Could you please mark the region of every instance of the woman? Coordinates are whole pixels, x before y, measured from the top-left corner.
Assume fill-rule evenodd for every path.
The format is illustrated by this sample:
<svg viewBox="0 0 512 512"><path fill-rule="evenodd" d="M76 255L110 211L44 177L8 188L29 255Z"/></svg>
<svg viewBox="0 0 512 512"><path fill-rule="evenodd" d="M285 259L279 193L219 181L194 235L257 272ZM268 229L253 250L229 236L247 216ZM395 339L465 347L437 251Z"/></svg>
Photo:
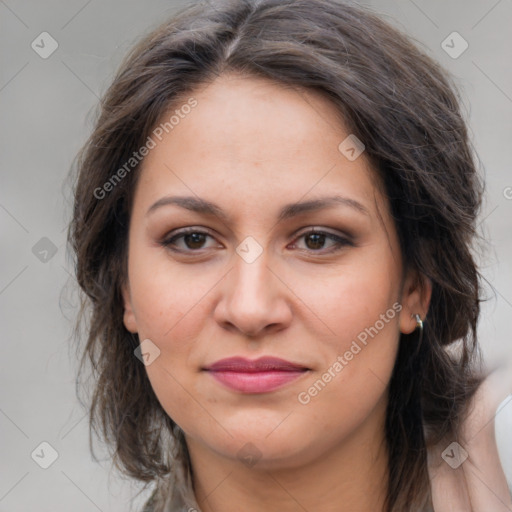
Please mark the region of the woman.
<svg viewBox="0 0 512 512"><path fill-rule="evenodd" d="M480 300L479 275L471 250L482 191L457 97L445 72L401 34L366 10L330 0L237 0L191 6L147 36L130 53L102 101L98 122L78 161L75 207L69 237L77 262L77 278L92 308L82 362L91 361L96 381L91 408L90 423L112 445L115 462L128 476L156 485L145 511L260 511L344 511L511 510L510 498L496 450L491 423L496 404L487 397L477 353L476 329Z"/></svg>

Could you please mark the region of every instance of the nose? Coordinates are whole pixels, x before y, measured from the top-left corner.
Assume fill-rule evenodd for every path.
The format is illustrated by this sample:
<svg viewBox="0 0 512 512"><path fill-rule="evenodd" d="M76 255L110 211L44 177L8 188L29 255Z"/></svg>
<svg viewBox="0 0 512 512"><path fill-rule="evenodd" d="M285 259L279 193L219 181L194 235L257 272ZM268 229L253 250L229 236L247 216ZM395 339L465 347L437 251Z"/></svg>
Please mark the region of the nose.
<svg viewBox="0 0 512 512"><path fill-rule="evenodd" d="M230 331L241 333L248 337L257 338L286 328L291 323L292 313L290 299L291 293L276 270L269 267L266 250L254 261L249 263L237 255L234 256L234 266L223 281L222 296L215 309L214 316L219 325Z"/></svg>

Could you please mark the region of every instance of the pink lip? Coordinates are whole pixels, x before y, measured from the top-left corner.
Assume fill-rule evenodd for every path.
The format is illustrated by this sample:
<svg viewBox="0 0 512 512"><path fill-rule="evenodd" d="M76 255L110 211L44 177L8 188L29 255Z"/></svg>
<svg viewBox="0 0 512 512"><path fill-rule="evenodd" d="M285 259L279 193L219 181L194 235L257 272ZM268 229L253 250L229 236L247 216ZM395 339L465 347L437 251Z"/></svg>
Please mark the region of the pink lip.
<svg viewBox="0 0 512 512"><path fill-rule="evenodd" d="M250 360L239 357L234 357L220 360L205 368L214 378L229 388L245 393L263 393L272 391L279 388L303 375L309 368L277 358L271 357L262 357L256 360Z"/></svg>

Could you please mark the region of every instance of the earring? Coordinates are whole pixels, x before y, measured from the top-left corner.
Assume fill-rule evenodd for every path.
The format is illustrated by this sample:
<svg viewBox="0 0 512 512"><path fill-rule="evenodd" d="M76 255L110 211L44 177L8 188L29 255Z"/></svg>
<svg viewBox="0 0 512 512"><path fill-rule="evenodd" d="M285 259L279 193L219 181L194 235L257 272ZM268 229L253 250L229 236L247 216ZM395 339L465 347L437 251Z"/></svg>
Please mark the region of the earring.
<svg viewBox="0 0 512 512"><path fill-rule="evenodd" d="M415 344L416 346L415 356L418 356L420 352L421 348L423 344L423 335L424 333L423 322L419 314L413 314L415 315L411 315L411 317L416 319L416 329L417 331L419 327L419 333L417 343Z"/></svg>
<svg viewBox="0 0 512 512"><path fill-rule="evenodd" d="M416 315L412 315L416 318L417 325L416 326L416 328L419 328L422 333L423 329L423 322L419 314L414 314Z"/></svg>

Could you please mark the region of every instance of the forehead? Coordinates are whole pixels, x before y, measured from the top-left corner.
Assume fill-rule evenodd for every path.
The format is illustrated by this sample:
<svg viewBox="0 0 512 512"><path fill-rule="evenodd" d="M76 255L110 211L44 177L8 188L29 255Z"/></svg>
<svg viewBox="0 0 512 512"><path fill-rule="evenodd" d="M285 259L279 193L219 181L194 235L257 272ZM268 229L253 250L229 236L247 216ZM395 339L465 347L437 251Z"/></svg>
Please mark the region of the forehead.
<svg viewBox="0 0 512 512"><path fill-rule="evenodd" d="M334 105L319 93L270 81L262 78L246 77L235 75L223 75L211 83L196 90L193 94L198 106L180 124L180 135L191 136L198 151L205 147L210 150L213 141L219 152L226 151L232 160L239 156L247 160L264 160L274 156L286 157L288 153L289 158L323 140L323 150L331 144L331 154L336 153L339 140L346 132L342 119ZM185 128L193 126L193 133Z"/></svg>
<svg viewBox="0 0 512 512"><path fill-rule="evenodd" d="M261 204L261 198L273 197L278 202L286 196L286 201L337 193L351 197L372 207L382 188L376 183L377 177L364 153L354 161L349 160L339 149L340 144L350 135L334 105L319 93L281 85L265 79L230 75L222 76L198 89L174 104L171 110L162 116L159 126L163 126L176 113L172 128L164 131L154 147L144 159L138 194L154 202L166 193L182 192L188 195L192 193L219 203L224 198L227 202L241 204L240 198L246 197L246 207L252 211ZM191 97L196 102L194 107L181 110L180 106L190 104Z"/></svg>

